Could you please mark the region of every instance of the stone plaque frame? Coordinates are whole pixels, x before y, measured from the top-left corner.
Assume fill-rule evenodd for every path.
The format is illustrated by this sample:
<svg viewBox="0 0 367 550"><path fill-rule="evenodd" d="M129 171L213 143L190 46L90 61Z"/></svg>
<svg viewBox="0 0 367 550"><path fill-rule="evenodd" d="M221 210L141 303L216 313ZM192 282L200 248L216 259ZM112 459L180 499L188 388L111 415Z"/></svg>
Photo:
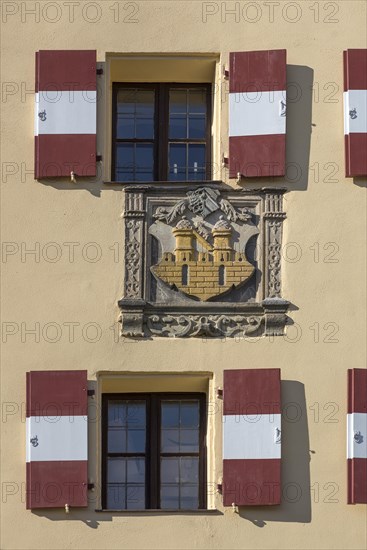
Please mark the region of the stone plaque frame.
<svg viewBox="0 0 367 550"><path fill-rule="evenodd" d="M123 215L124 221L125 257L124 294L119 303L123 336L133 338L170 337L251 337L283 335L289 302L281 297L282 238L283 222L286 216L283 207L284 188L234 189L221 183L204 183L199 184L177 183L134 185L124 186L125 206ZM253 274L238 287L234 286L224 294L203 301L160 279L155 273L165 253L176 259L167 243L176 229L192 227L199 240L199 233L205 237L217 227L231 230L238 238L231 253L245 257L250 244L252 251L249 261L255 268ZM169 252L163 250L167 244Z"/></svg>

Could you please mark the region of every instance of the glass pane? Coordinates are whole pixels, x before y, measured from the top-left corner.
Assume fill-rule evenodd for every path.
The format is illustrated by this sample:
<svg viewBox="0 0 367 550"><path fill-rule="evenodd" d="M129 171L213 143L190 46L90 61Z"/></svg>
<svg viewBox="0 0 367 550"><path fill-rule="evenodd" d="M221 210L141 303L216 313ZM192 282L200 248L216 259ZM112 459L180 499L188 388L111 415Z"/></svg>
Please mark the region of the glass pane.
<svg viewBox="0 0 367 550"><path fill-rule="evenodd" d="M180 481L179 472L179 458L161 458L161 483L177 483Z"/></svg>
<svg viewBox="0 0 367 550"><path fill-rule="evenodd" d="M155 94L154 90L137 90L136 95L136 115L143 115L153 117L154 113L154 98Z"/></svg>
<svg viewBox="0 0 367 550"><path fill-rule="evenodd" d="M183 428L199 428L199 402L197 401L195 402L181 402L181 406L180 425Z"/></svg>
<svg viewBox="0 0 367 550"><path fill-rule="evenodd" d="M186 115L170 115L169 130L169 139L183 138L187 138L187 120Z"/></svg>
<svg viewBox="0 0 367 550"><path fill-rule="evenodd" d="M125 425L126 419L126 408L125 404L121 401L122 402L109 402L108 407L108 426L113 427L121 427Z"/></svg>
<svg viewBox="0 0 367 550"><path fill-rule="evenodd" d="M197 116L191 115L189 118L189 138L202 139L206 138L205 137L206 129L206 121L205 117L201 116Z"/></svg>
<svg viewBox="0 0 367 550"><path fill-rule="evenodd" d="M203 144L188 144L188 163L189 167L188 174L188 180L200 180L205 179L206 175L206 161L205 157L206 151L206 146Z"/></svg>
<svg viewBox="0 0 367 550"><path fill-rule="evenodd" d="M135 137L139 139L144 139L142 138L150 139L154 139L154 122L153 118L143 117L145 118L139 117L137 118L136 119L136 133ZM129 137L131 136L126 136Z"/></svg>
<svg viewBox="0 0 367 550"><path fill-rule="evenodd" d="M146 411L145 402L141 401L142 402L128 402L127 417L127 421L129 428L132 427L145 427L146 423Z"/></svg>
<svg viewBox="0 0 367 550"><path fill-rule="evenodd" d="M180 452L199 452L199 430L191 430L181 429L180 432Z"/></svg>
<svg viewBox="0 0 367 550"><path fill-rule="evenodd" d="M135 151L135 181L153 181L154 177L154 169L153 148L153 144L137 144Z"/></svg>
<svg viewBox="0 0 367 550"><path fill-rule="evenodd" d="M187 110L187 90L171 89L169 95L169 106L170 114L186 114Z"/></svg>
<svg viewBox="0 0 367 550"><path fill-rule="evenodd" d="M179 402L162 402L161 413L161 424L163 428L179 427L179 421L180 407Z"/></svg>
<svg viewBox="0 0 367 550"><path fill-rule="evenodd" d="M121 453L126 452L126 430L120 429L110 428L108 431L108 453Z"/></svg>
<svg viewBox="0 0 367 550"><path fill-rule="evenodd" d="M162 485L161 487L160 502L160 507L163 509L179 509L179 485L174 486L170 486Z"/></svg>
<svg viewBox="0 0 367 550"><path fill-rule="evenodd" d="M180 508L185 509L197 509L199 505L198 498L198 486L196 485L194 486L182 486L180 491L181 495L180 502Z"/></svg>
<svg viewBox="0 0 367 550"><path fill-rule="evenodd" d="M107 481L110 483L114 482L118 482L122 483L126 481L126 460L122 458L109 458L108 461L107 477Z"/></svg>
<svg viewBox="0 0 367 550"><path fill-rule="evenodd" d="M112 509L125 509L126 505L125 503L126 495L126 485L120 484L107 484L107 508Z"/></svg>
<svg viewBox="0 0 367 550"><path fill-rule="evenodd" d="M199 459L194 457L182 457L180 460L180 479L181 483L198 483L199 473Z"/></svg>
<svg viewBox="0 0 367 550"><path fill-rule="evenodd" d="M117 121L117 138L126 139L133 139L135 136L135 119L134 115L120 115L119 113Z"/></svg>
<svg viewBox="0 0 367 550"><path fill-rule="evenodd" d="M133 430L129 429L127 433L127 452L133 453L145 452L145 430Z"/></svg>
<svg viewBox="0 0 367 550"><path fill-rule="evenodd" d="M189 114L206 114L206 89L202 88L198 89L189 89Z"/></svg>
<svg viewBox="0 0 367 550"><path fill-rule="evenodd" d="M170 453L179 452L179 430L172 429L168 430L164 429L162 430L161 447L161 452L166 452Z"/></svg>
<svg viewBox="0 0 367 550"><path fill-rule="evenodd" d="M125 89L119 89L117 96L117 111L119 114L122 113L134 114L135 110L135 100L136 90L133 88L127 88Z"/></svg>
<svg viewBox="0 0 367 550"><path fill-rule="evenodd" d="M145 484L145 458L128 458L127 461L127 481L130 483L136 483Z"/></svg>
<svg viewBox="0 0 367 550"><path fill-rule="evenodd" d="M127 485L127 504L126 509L135 509L140 510L145 509L145 485Z"/></svg>
<svg viewBox="0 0 367 550"><path fill-rule="evenodd" d="M121 143L116 145L116 177L118 181L134 181L134 145L126 143L122 144Z"/></svg>
<svg viewBox="0 0 367 550"><path fill-rule="evenodd" d="M187 148L186 144L169 144L169 181L180 180L186 180L186 167L187 161L186 154Z"/></svg>

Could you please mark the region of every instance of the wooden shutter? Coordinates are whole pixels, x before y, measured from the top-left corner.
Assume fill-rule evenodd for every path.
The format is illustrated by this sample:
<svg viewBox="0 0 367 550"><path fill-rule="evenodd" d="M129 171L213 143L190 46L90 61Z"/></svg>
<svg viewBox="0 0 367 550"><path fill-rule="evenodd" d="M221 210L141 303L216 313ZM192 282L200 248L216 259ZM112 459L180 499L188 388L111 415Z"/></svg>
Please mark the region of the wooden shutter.
<svg viewBox="0 0 367 550"><path fill-rule="evenodd" d="M351 49L344 52L344 119L345 153L346 177L363 176L367 176L367 49Z"/></svg>
<svg viewBox="0 0 367 550"><path fill-rule="evenodd" d="M34 371L27 374L26 446L26 505L28 509L73 506L87 506L87 371L52 371L46 372Z"/></svg>
<svg viewBox="0 0 367 550"><path fill-rule="evenodd" d="M247 370L224 370L223 406L223 501L225 506L238 505L272 505L280 503L281 449L281 415L280 392L280 369L251 369Z"/></svg>
<svg viewBox="0 0 367 550"><path fill-rule="evenodd" d="M254 177L285 176L286 103L286 50L270 50L268 51L240 52L230 53L230 83L229 106L229 174L231 178L236 177L238 173L245 177Z"/></svg>
<svg viewBox="0 0 367 550"><path fill-rule="evenodd" d="M367 503L367 369L348 369L348 404L347 427L347 452L348 474L348 504Z"/></svg>
<svg viewBox="0 0 367 550"><path fill-rule="evenodd" d="M36 52L35 145L35 178L40 178L70 176L71 172L79 176L94 176L96 172L96 51L82 50L55 50Z"/></svg>

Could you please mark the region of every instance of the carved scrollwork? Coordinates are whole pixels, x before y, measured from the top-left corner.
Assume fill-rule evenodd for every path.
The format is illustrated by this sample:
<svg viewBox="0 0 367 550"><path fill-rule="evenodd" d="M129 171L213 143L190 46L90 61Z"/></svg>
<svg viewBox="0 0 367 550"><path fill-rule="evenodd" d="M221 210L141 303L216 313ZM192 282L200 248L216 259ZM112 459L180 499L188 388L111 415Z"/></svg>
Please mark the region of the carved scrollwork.
<svg viewBox="0 0 367 550"><path fill-rule="evenodd" d="M135 298L140 296L140 244L141 240L140 238L141 222L137 219L127 219L125 227L126 227L125 248L126 251L125 256L125 298Z"/></svg>
<svg viewBox="0 0 367 550"><path fill-rule="evenodd" d="M281 288L281 236L282 222L278 220L269 221L270 236L268 248L268 268L269 272L268 291L268 297L272 298L280 296Z"/></svg>
<svg viewBox="0 0 367 550"><path fill-rule="evenodd" d="M176 337L197 337L201 336L216 337L232 337L239 334L245 336L257 332L262 322L262 317L258 316L248 316L236 315L232 316L222 315L157 315L152 315L147 318L147 327L150 333L157 336Z"/></svg>

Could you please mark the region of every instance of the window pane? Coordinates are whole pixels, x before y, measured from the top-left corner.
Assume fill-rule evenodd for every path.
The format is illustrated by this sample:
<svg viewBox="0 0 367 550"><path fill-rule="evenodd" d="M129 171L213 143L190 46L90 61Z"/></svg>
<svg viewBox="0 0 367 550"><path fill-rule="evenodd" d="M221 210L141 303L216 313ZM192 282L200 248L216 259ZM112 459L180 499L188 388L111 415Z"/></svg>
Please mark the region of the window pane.
<svg viewBox="0 0 367 550"><path fill-rule="evenodd" d="M193 402L181 402L181 413L180 424L182 428L199 428L199 401Z"/></svg>
<svg viewBox="0 0 367 550"><path fill-rule="evenodd" d="M127 458L127 483L136 483L145 484L145 458Z"/></svg>
<svg viewBox="0 0 367 550"><path fill-rule="evenodd" d="M188 180L200 180L205 179L206 175L206 161L205 157L206 153L206 146L203 144L188 144L188 163L189 167L188 172Z"/></svg>
<svg viewBox="0 0 367 550"><path fill-rule="evenodd" d="M180 407L179 402L162 402L161 415L161 422L163 428L179 427L179 423Z"/></svg>
<svg viewBox="0 0 367 550"><path fill-rule="evenodd" d="M135 114L135 100L136 90L133 88L127 88L125 89L119 89L117 96L117 111L119 114L122 113Z"/></svg>
<svg viewBox="0 0 367 550"><path fill-rule="evenodd" d="M197 116L191 115L189 118L189 138L200 139L205 139L206 127L206 121L205 117L201 116Z"/></svg>
<svg viewBox="0 0 367 550"><path fill-rule="evenodd" d="M122 458L109 458L108 460L107 481L110 483L114 482L118 482L122 483L126 481L126 460Z"/></svg>
<svg viewBox="0 0 367 550"><path fill-rule="evenodd" d="M187 90L175 89L171 89L169 93L169 106L170 114L186 114L187 110Z"/></svg>
<svg viewBox="0 0 367 550"><path fill-rule="evenodd" d="M154 114L154 108L155 94L154 90L137 90L136 95L136 115L143 115L148 116L152 118Z"/></svg>
<svg viewBox="0 0 367 550"><path fill-rule="evenodd" d="M164 485L164 483L178 483L180 479L179 470L179 458L161 458L161 481Z"/></svg>
<svg viewBox="0 0 367 550"><path fill-rule="evenodd" d="M181 483L198 483L199 473L199 459L195 457L181 457L180 462L180 479Z"/></svg>
<svg viewBox="0 0 367 550"><path fill-rule="evenodd" d="M137 117L136 120L136 133L135 137L139 139L154 139L154 122L153 118L144 117ZM129 137L131 136L126 136Z"/></svg>
<svg viewBox="0 0 367 550"><path fill-rule="evenodd" d="M108 431L108 453L121 453L126 452L126 430L120 429L110 428Z"/></svg>
<svg viewBox="0 0 367 550"><path fill-rule="evenodd" d="M199 430L191 430L182 429L180 432L180 452L199 452Z"/></svg>
<svg viewBox="0 0 367 550"><path fill-rule="evenodd" d="M138 402L132 401L134 402L128 402L127 417L127 421L129 428L134 427L139 428L137 427L145 428L146 422L146 407L144 401Z"/></svg>
<svg viewBox="0 0 367 550"><path fill-rule="evenodd" d="M163 509L177 509L180 507L179 502L179 485L174 486L170 486L162 485L160 495L160 507Z"/></svg>
<svg viewBox="0 0 367 550"><path fill-rule="evenodd" d="M127 485L127 502L126 509L135 509L140 510L145 509L145 485Z"/></svg>
<svg viewBox="0 0 367 550"><path fill-rule="evenodd" d="M126 405L121 401L119 402L109 402L108 407L108 426L113 427L121 427L125 425L126 419Z"/></svg>
<svg viewBox="0 0 367 550"><path fill-rule="evenodd" d="M134 144L120 143L116 145L116 177L118 181L134 181Z"/></svg>
<svg viewBox="0 0 367 550"><path fill-rule="evenodd" d="M153 148L153 144L137 144L135 151L135 162L136 166L135 171L136 171L135 178L136 181L153 181L154 177L154 167Z"/></svg>
<svg viewBox="0 0 367 550"><path fill-rule="evenodd" d="M187 120L186 115L170 115L169 130L169 138L172 139L182 138L185 139L187 138Z"/></svg>
<svg viewBox="0 0 367 550"><path fill-rule="evenodd" d="M180 491L181 495L180 502L180 508L185 509L197 509L199 505L198 498L198 485L192 486L188 486L182 485Z"/></svg>
<svg viewBox="0 0 367 550"><path fill-rule="evenodd" d="M168 430L164 429L162 430L161 447L161 451L171 453L179 452L180 448L179 441L179 430L172 429Z"/></svg>
<svg viewBox="0 0 367 550"><path fill-rule="evenodd" d="M112 509L126 509L126 485L122 484L108 484L107 489L107 508Z"/></svg>
<svg viewBox="0 0 367 550"><path fill-rule="evenodd" d="M180 180L186 180L186 173L187 157L186 159L187 152L187 148L186 144L169 144L169 181Z"/></svg>
<svg viewBox="0 0 367 550"><path fill-rule="evenodd" d="M133 430L129 429L127 433L127 452L133 453L145 452L145 430Z"/></svg>
<svg viewBox="0 0 367 550"><path fill-rule="evenodd" d="M135 120L134 115L124 115L126 114L120 115L119 113L117 121L117 138L126 139L131 139L135 137Z"/></svg>
<svg viewBox="0 0 367 550"><path fill-rule="evenodd" d="M189 114L206 114L206 88L201 88L199 89L189 89Z"/></svg>

